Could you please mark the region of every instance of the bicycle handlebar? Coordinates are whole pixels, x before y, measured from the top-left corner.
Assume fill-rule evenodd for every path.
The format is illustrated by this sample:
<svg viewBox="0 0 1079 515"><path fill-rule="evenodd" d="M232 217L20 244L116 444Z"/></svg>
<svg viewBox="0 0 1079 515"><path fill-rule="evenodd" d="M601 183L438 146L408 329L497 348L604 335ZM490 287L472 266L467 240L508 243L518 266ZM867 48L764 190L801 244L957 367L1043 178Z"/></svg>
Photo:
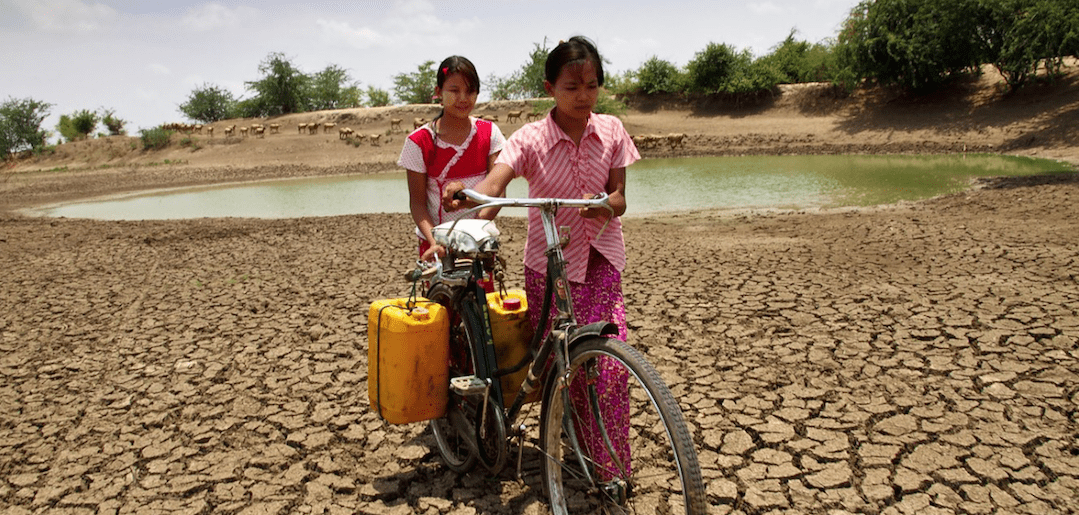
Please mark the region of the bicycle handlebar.
<svg viewBox="0 0 1079 515"><path fill-rule="evenodd" d="M472 209L483 207L560 207L564 206L569 207L589 208L598 207L604 208L613 215L613 209L609 204L609 195L605 192L596 195L589 199L541 198L514 198L494 197L482 194L471 189L464 189L453 194L456 200L470 200L480 205Z"/></svg>

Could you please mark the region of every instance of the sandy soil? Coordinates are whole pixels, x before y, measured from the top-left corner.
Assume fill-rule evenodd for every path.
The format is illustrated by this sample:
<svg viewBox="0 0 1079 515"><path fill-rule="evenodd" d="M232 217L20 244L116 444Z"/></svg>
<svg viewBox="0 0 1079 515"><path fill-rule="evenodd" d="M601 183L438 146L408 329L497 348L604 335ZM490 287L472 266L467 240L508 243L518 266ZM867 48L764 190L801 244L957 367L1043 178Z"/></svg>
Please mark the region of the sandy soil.
<svg viewBox="0 0 1079 515"><path fill-rule="evenodd" d="M390 118L426 116L422 107L308 114L262 122L283 124L282 133L247 139L198 136L199 147L144 154L123 137L62 146L54 156L9 167L0 181L0 315L0 507L7 513L544 513L535 460L525 459L523 480L454 474L441 466L425 425L388 426L368 407L366 319L369 302L408 293L399 277L415 254L406 215L374 215L286 220L220 219L132 222L24 218L9 211L17 207L137 189L288 176L391 170L402 135L388 132ZM818 213L695 213L628 219L625 228L629 258L624 284L633 344L646 353L676 393L694 433L715 513L1073 513L1079 510L1079 177L1071 174L985 181L970 191L914 204ZM703 102L637 102L624 119L633 134L687 133L685 148L646 147L645 156L777 153L994 151L1078 161L1079 89L1073 82L1000 100L987 77L939 97L913 100L882 91L836 100L822 86L789 88L765 105L733 107ZM378 146L348 144L332 133L300 136L295 125L318 117L391 139ZM507 257L515 262L524 242L523 220L502 219ZM504 120L515 105L498 104L479 112L499 115L507 133L519 125ZM508 281L521 283L517 266Z"/></svg>

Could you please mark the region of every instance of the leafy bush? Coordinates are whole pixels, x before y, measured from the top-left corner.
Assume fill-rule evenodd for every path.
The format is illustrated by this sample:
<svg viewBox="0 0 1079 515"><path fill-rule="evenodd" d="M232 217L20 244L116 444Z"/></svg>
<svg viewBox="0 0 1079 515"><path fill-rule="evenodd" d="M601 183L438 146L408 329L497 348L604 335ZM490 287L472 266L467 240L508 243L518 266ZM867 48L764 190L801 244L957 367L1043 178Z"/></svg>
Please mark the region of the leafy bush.
<svg viewBox="0 0 1079 515"><path fill-rule="evenodd" d="M57 128L63 138L69 142L86 139L95 129L99 120L97 113L85 109L74 112L70 115L62 115L58 123Z"/></svg>
<svg viewBox="0 0 1079 515"><path fill-rule="evenodd" d="M179 141L179 145L184 148L189 148L192 150L198 150L202 148L202 145L198 141L198 139L191 136L185 136Z"/></svg>
<svg viewBox="0 0 1079 515"><path fill-rule="evenodd" d="M369 86L366 93L368 100L368 105L372 107L378 107L390 105L390 94L385 90Z"/></svg>
<svg viewBox="0 0 1079 515"><path fill-rule="evenodd" d="M174 131L160 127L156 127L149 129L144 129L140 131L143 148L145 150L160 150L165 148L169 145L171 137Z"/></svg>
<svg viewBox="0 0 1079 515"><path fill-rule="evenodd" d="M97 127L99 120L97 113L87 110L76 111L72 119L73 128L85 138L87 136Z"/></svg>
<svg viewBox="0 0 1079 515"><path fill-rule="evenodd" d="M610 95L605 90L601 88L596 105L592 111L600 114L608 114L616 116L620 116L624 114L628 108L626 104ZM550 97L536 99L532 104L532 113L546 113L555 107L555 103L554 99Z"/></svg>
<svg viewBox="0 0 1079 515"><path fill-rule="evenodd" d="M616 116L622 116L626 112L628 108L626 104L610 95L601 92L596 106L594 110L597 113L604 114L608 114Z"/></svg>
<svg viewBox="0 0 1079 515"><path fill-rule="evenodd" d="M629 70L619 73L606 72L607 75L605 81L604 87L610 94L627 94L636 92L638 87L636 80L636 75L634 71Z"/></svg>
<svg viewBox="0 0 1079 515"><path fill-rule="evenodd" d="M732 46L710 43L705 50L697 53L687 66L687 82L690 91L709 94L717 93L739 95L754 94L774 89L777 84L784 81L784 75L776 65L768 61L760 60L754 61L749 50L736 51Z"/></svg>
<svg viewBox="0 0 1079 515"><path fill-rule="evenodd" d="M102 108L101 111L101 120L108 130L110 136L116 136L125 134L124 126L126 121L116 117L114 110Z"/></svg>
<svg viewBox="0 0 1079 515"><path fill-rule="evenodd" d="M736 69L741 65L742 55L738 54L731 46L724 44L709 43L705 49L696 53L694 58L687 64L687 80L689 88L693 91L705 93L715 93L724 91Z"/></svg>
<svg viewBox="0 0 1079 515"><path fill-rule="evenodd" d="M637 84L639 91L647 94L660 93L676 93L685 91L687 78L685 73L672 63L653 56L639 67L635 74Z"/></svg>
<svg viewBox="0 0 1079 515"><path fill-rule="evenodd" d="M779 75L779 83L796 83L829 81L834 79L836 66L834 53L831 45L821 44L812 44L794 39L795 32L793 29L784 41L772 48L770 53L756 60L754 64L771 67Z"/></svg>

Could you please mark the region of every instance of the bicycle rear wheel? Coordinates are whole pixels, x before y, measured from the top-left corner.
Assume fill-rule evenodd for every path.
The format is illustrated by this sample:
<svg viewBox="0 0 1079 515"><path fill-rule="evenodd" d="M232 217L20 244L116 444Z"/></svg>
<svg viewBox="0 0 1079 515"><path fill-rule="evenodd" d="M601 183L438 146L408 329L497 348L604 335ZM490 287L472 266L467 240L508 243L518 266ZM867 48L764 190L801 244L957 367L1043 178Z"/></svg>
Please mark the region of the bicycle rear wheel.
<svg viewBox="0 0 1079 515"><path fill-rule="evenodd" d="M708 505L695 449L677 402L656 371L639 352L618 340L596 337L581 343L571 351L567 383L559 379L563 374L551 373L545 385L540 417L541 472L544 488L550 499L552 511L556 515L587 512L674 513L707 514Z"/></svg>

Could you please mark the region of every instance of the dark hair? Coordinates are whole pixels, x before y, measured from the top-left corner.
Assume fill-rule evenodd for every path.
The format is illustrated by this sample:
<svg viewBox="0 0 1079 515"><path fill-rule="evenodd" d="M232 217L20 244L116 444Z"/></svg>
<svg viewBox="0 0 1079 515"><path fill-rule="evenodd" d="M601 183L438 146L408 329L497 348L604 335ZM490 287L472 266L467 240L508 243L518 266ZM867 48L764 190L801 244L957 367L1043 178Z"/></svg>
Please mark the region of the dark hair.
<svg viewBox="0 0 1079 515"><path fill-rule="evenodd" d="M575 36L566 41L561 41L548 55L545 65L545 79L551 83L555 83L564 66L571 64L590 60L595 68L599 86L604 85L604 74L602 64L602 60L594 43L584 36Z"/></svg>
<svg viewBox="0 0 1079 515"><path fill-rule="evenodd" d="M465 57L455 55L445 58L439 66L436 75L436 86L441 89L450 75L457 73L461 74L466 81L469 93L474 93L478 94L480 89L480 80L474 64ZM428 159L433 159L434 153L437 149L438 134L435 128L435 122L439 120L444 114L444 107L429 123L433 135L432 138L434 142L431 155L425 157L425 161Z"/></svg>
<svg viewBox="0 0 1079 515"><path fill-rule="evenodd" d="M449 57L442 61L437 71L436 80L437 87L441 88L449 76L455 73L459 73L463 75L468 85L468 91L471 93L479 93L480 89L480 80L475 67L471 61L464 57L455 55Z"/></svg>

